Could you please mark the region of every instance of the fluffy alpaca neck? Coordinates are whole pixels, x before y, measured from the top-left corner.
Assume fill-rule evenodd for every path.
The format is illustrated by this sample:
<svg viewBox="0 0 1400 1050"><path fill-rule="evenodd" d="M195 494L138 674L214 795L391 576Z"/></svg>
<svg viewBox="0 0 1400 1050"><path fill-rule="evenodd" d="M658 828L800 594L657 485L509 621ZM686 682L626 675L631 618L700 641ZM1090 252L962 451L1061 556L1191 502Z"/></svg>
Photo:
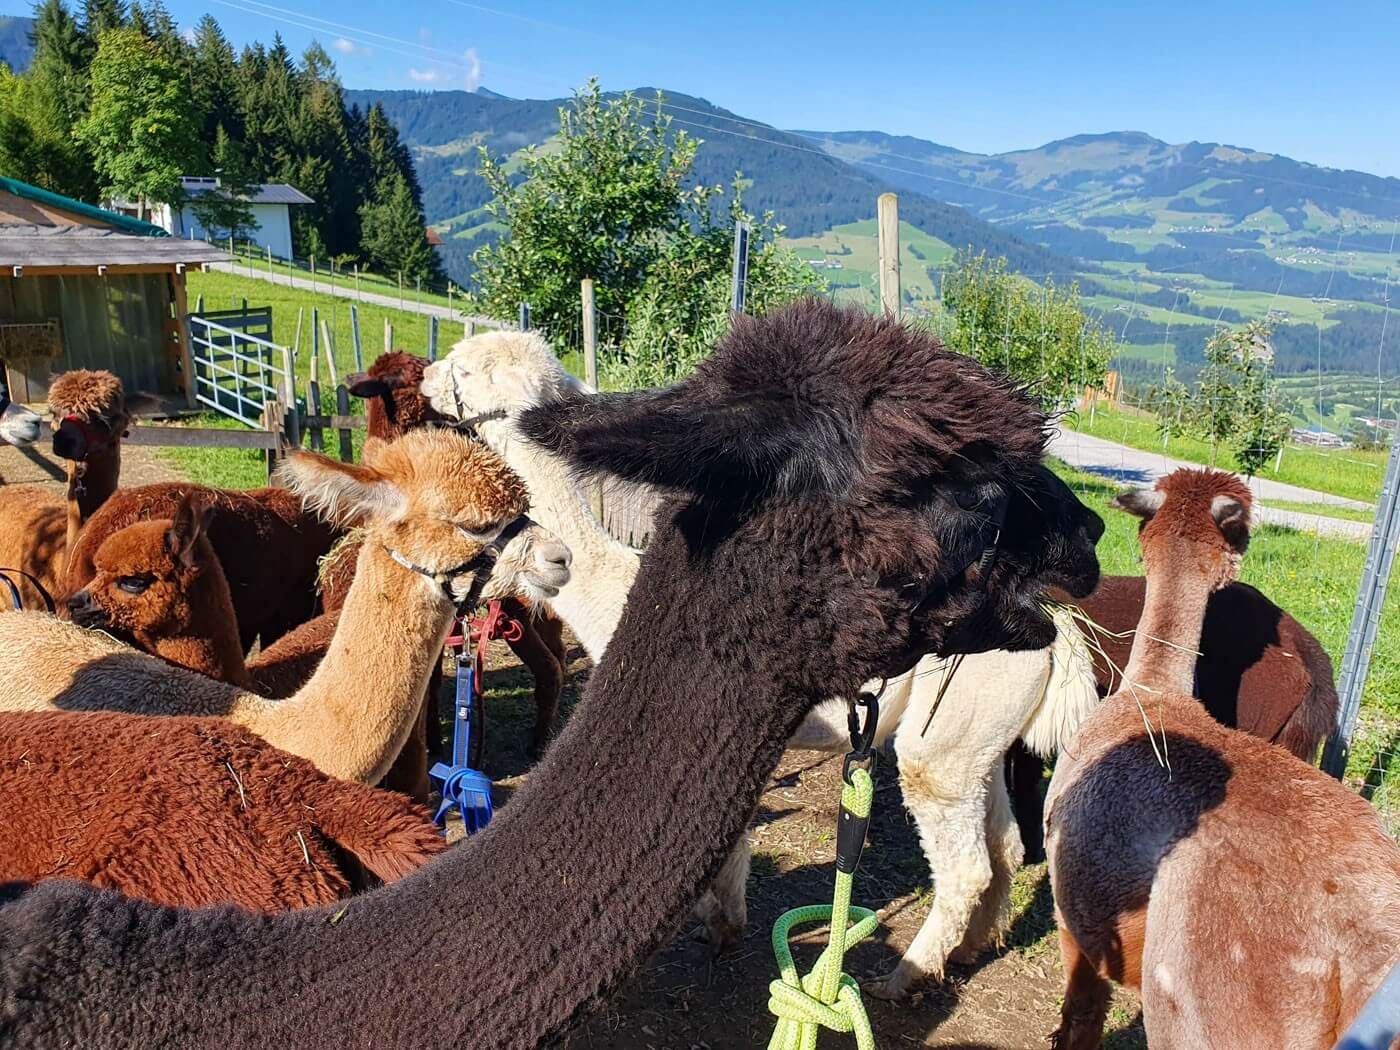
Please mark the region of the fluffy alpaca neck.
<svg viewBox="0 0 1400 1050"><path fill-rule="evenodd" d="M84 523L103 505L118 488L121 462L120 441L114 441L104 449L91 455L83 462L80 482L73 493L73 498L76 502L80 521Z"/></svg>
<svg viewBox="0 0 1400 1050"><path fill-rule="evenodd" d="M596 521L586 497L555 458L519 438L511 420L484 421L477 429L483 440L527 482L531 497L531 517L557 535L572 551L571 579L549 604L555 613L568 624L594 663L600 661L619 622L640 563L634 551L612 538Z"/></svg>
<svg viewBox="0 0 1400 1050"><path fill-rule="evenodd" d="M191 620L174 631L164 630L159 632L137 631L134 635L139 647L170 663L187 668L214 679L244 687L252 685L238 633L236 616L226 579L217 567L217 558L210 547L200 554L214 570L202 572L189 590L187 598Z"/></svg>
<svg viewBox="0 0 1400 1050"><path fill-rule="evenodd" d="M668 938L742 833L797 720L827 690L854 691L876 668L834 665L835 629L803 614L815 599L792 602L790 615L751 600L752 576L768 567L740 560L697 567L684 539L672 533L655 539L617 634L563 735L490 828L396 884L349 901L341 910L310 909L268 919L225 910L179 914L50 882L0 912L0 1001L24 1002L19 1045L145 1045L203 1045L322 1048L469 1046L482 1050L534 1047L554 1037L606 995ZM795 553L783 576L795 594L806 584ZM27 1002L14 995L43 974L43 995ZM450 975L472 973L471 995L457 994Z"/></svg>
<svg viewBox="0 0 1400 1050"><path fill-rule="evenodd" d="M245 694L228 716L282 748L304 756L329 775L365 783L378 783L404 745L418 711L435 660L439 658L452 621L454 609L435 584L393 562L381 544L371 537L361 547L354 579L328 650L312 677L291 699L275 701Z"/></svg>
<svg viewBox="0 0 1400 1050"><path fill-rule="evenodd" d="M1126 685L1189 696L1194 695L1194 677L1204 618L1211 589L1206 581L1194 578L1180 567L1190 562L1182 560L1177 568L1148 573L1143 611L1137 627L1124 677Z"/></svg>

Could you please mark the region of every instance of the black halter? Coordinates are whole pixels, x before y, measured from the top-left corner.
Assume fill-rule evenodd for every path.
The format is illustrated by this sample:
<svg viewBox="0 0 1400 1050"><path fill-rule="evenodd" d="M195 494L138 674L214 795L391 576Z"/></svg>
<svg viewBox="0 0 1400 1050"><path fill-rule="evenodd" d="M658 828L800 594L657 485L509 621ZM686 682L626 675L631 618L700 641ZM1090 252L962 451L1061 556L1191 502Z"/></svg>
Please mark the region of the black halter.
<svg viewBox="0 0 1400 1050"><path fill-rule="evenodd" d="M433 570L416 564L396 550L386 546L385 550L394 561L406 568L438 583L447 599L461 612L473 610L480 602L480 596L502 551L531 521L527 515L521 514L503 527L500 532L473 557L458 565L444 570ZM459 602L452 594L452 580L466 573L474 573L473 581L466 595Z"/></svg>

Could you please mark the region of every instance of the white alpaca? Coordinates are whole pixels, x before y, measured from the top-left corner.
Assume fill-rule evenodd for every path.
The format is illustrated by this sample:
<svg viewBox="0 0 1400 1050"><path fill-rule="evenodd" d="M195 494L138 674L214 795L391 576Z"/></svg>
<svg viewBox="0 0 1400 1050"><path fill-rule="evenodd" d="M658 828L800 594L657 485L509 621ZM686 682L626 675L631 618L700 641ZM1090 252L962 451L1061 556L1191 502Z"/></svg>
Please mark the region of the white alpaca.
<svg viewBox="0 0 1400 1050"><path fill-rule="evenodd" d="M34 444L40 437L42 425L42 416L11 400L3 382L3 364L0 362L0 442L20 447L26 447Z"/></svg>
<svg viewBox="0 0 1400 1050"><path fill-rule="evenodd" d="M892 736L906 803L915 819L937 890L931 913L895 970L870 987L876 995L902 997L928 978L941 978L947 959L969 960L1000 939L1009 918L1011 876L1024 858L1002 774L1002 754L1018 736L1043 755L1053 755L1097 702L1091 662L1069 617L1060 616L1060 640L1049 649L1019 653L996 652L963 657L955 675L952 662L930 657L885 686L876 741L883 746ZM608 536L594 517L582 491L557 460L519 438L514 420L527 407L588 388L566 373L542 338L534 333L494 332L463 340L446 358L427 367L420 390L438 412L464 421L524 479L531 493L531 514L573 550L572 577L551 604L596 661L616 628L638 566L637 552ZM718 944L741 935L746 919L745 890L749 865L748 841L743 839L695 911ZM845 701L835 699L817 707L799 728L790 746L835 752L848 749Z"/></svg>

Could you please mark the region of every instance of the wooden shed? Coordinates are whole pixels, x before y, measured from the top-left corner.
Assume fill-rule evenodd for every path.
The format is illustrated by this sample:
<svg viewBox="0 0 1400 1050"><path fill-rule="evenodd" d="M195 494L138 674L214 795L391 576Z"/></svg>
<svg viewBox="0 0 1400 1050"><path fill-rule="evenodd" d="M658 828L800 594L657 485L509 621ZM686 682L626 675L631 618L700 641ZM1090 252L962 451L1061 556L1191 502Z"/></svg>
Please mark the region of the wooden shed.
<svg viewBox="0 0 1400 1050"><path fill-rule="evenodd" d="M104 368L120 376L128 390L145 392L193 404L186 325L185 269L226 260L228 255L205 243L172 238L160 227L0 176L0 359L6 363L11 396L26 403L45 400L50 375L76 368Z"/></svg>

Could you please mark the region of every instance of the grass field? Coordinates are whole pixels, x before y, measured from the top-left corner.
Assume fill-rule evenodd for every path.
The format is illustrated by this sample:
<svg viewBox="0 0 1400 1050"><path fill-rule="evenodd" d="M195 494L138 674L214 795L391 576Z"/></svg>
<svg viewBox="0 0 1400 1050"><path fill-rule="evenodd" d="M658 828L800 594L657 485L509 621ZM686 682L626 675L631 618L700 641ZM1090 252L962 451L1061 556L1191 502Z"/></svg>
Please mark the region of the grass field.
<svg viewBox="0 0 1400 1050"><path fill-rule="evenodd" d="M1277 472L1271 462L1261 473L1261 477L1374 504L1378 496L1388 453L1384 451L1324 450L1287 446ZM1063 424L1066 428L1115 441L1133 448L1162 453L1175 458L1208 465L1212 462L1211 449L1208 443L1189 437L1172 438L1164 447L1153 418L1099 407L1092 418L1083 413L1065 417ZM1233 470L1229 452L1221 452L1217 465Z"/></svg>
<svg viewBox="0 0 1400 1050"><path fill-rule="evenodd" d="M858 302L868 306L878 302L878 240L876 220L870 219L836 226L819 236L785 239L784 243L793 248L805 259L841 263L840 270L822 269L817 272L835 285L857 281L859 288L837 288L837 300ZM936 288L926 269L944 265L955 254L950 246L905 222L901 222L899 231L902 289L916 301L935 299ZM850 254L840 254L847 248Z"/></svg>
<svg viewBox="0 0 1400 1050"><path fill-rule="evenodd" d="M421 303L452 308L462 306L461 294L450 296L427 290L418 290L410 280L401 290L396 278L378 275L362 269L358 272L358 281L353 270L331 273L327 261L319 261L314 276L316 283L324 282L349 291L359 290L398 298L401 293L405 304ZM236 264L241 271L246 268L266 279L270 273L266 254L248 250L243 246L237 246ZM311 268L274 257L271 261L270 276L285 281L289 276L309 280L313 278Z"/></svg>

